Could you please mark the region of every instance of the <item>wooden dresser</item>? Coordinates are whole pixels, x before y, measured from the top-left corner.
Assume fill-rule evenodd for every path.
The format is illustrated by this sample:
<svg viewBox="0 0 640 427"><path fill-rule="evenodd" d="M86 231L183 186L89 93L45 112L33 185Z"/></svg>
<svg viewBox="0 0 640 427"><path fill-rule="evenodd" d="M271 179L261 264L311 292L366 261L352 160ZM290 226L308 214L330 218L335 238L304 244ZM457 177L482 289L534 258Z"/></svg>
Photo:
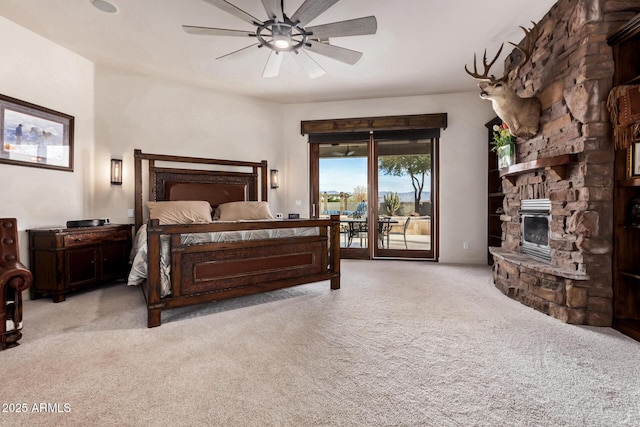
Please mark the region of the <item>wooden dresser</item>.
<svg viewBox="0 0 640 427"><path fill-rule="evenodd" d="M54 302L61 302L65 300L65 293L127 277L128 260L132 242L132 225L106 225L94 227L62 228L40 228L28 230L29 244L30 268L33 274L33 283L30 289L30 299L36 299L46 295L51 296Z"/></svg>

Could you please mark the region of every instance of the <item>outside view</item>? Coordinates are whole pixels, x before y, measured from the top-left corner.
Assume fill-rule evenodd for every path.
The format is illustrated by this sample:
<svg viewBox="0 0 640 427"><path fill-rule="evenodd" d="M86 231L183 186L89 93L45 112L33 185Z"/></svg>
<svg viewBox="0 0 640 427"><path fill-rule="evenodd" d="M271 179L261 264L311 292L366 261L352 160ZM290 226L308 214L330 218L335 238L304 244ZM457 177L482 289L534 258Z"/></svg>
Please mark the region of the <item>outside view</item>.
<svg viewBox="0 0 640 427"><path fill-rule="evenodd" d="M402 250L430 250L431 206L431 155L427 154L389 154L395 152L407 153L406 144L380 142L378 165L378 196L376 200L379 218L378 225L378 248ZM328 154L341 153L338 157L325 157L321 155L319 183L320 193L320 212L322 216L340 214L343 222L341 227L342 237L341 246L354 248L367 247L367 211L370 207L367 195L368 182L367 177L367 157L361 155L358 147L341 144L339 148L333 147L334 151ZM420 148L419 152L424 152L424 148L430 148L427 144L413 145Z"/></svg>

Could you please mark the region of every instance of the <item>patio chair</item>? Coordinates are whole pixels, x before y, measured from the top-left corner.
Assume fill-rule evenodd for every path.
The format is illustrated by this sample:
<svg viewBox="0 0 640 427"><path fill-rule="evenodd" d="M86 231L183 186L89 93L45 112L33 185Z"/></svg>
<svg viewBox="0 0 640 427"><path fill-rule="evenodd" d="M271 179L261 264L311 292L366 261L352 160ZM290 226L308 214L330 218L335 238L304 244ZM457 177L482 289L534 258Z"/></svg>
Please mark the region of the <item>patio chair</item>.
<svg viewBox="0 0 640 427"><path fill-rule="evenodd" d="M405 246L405 249L408 249L407 240L406 238L407 230L411 220L411 217L409 216L404 223L402 231L392 231L392 230L391 226L386 233L387 239L387 247L389 247L389 236L393 234L394 235L402 235L403 237L404 242Z"/></svg>
<svg viewBox="0 0 640 427"><path fill-rule="evenodd" d="M347 246L350 247L353 239L353 237L358 237L360 241L360 247L363 247L363 241L367 242L366 241L368 235L367 206L367 202L360 202L357 206L355 211L349 216L355 219L360 219L364 217L365 220L362 222L354 223L350 224L350 232Z"/></svg>
<svg viewBox="0 0 640 427"><path fill-rule="evenodd" d="M366 240L368 236L368 221L366 218L365 221L361 223L356 224L356 233L358 236L360 240L360 247L363 247L363 239L366 243Z"/></svg>
<svg viewBox="0 0 640 427"><path fill-rule="evenodd" d="M340 234L344 236L344 246L342 247L346 247L350 246L351 240L350 231L349 226L345 224L341 224L340 227Z"/></svg>
<svg viewBox="0 0 640 427"><path fill-rule="evenodd" d="M393 227L392 220L390 216L384 216L379 219L378 228L378 235L380 242L380 246L385 249L385 236L387 241L387 248L389 248L389 233ZM396 223L395 219L393 222Z"/></svg>
<svg viewBox="0 0 640 427"><path fill-rule="evenodd" d="M367 203L365 202L361 202L357 205L356 209L351 216L354 218L360 218L367 215Z"/></svg>

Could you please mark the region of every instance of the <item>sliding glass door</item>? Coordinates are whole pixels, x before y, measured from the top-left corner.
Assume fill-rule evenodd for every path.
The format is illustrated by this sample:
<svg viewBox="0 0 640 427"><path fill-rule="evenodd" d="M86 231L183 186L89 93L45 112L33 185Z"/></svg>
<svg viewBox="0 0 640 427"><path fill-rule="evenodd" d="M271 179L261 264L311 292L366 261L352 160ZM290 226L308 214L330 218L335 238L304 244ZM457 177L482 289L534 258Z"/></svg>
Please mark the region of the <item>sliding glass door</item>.
<svg viewBox="0 0 640 427"><path fill-rule="evenodd" d="M436 180L435 167L437 139L428 138L406 139L388 138L377 140L372 137L368 140L311 144L312 186L313 211L321 217L337 214L341 216L341 245L343 258L380 258L385 257L435 259L435 222Z"/></svg>
<svg viewBox="0 0 640 427"><path fill-rule="evenodd" d="M375 179L378 198L378 217L382 219L378 232L379 243L375 251L375 257L404 257L433 258L433 245L432 236L434 205L433 143L431 139L414 140L380 141L376 143L376 174Z"/></svg>

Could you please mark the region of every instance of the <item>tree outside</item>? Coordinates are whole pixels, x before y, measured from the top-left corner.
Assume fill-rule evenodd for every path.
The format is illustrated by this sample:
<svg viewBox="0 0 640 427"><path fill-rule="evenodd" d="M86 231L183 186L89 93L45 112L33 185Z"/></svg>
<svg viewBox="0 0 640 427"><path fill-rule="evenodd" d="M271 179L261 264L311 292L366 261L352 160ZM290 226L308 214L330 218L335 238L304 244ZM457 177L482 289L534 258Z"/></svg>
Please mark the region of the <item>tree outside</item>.
<svg viewBox="0 0 640 427"><path fill-rule="evenodd" d="M354 188L352 196L352 200L353 200L357 202L362 202L367 201L367 187L365 186L360 186L362 185L354 187Z"/></svg>
<svg viewBox="0 0 640 427"><path fill-rule="evenodd" d="M397 156L380 156L378 168L386 175L402 177L401 176L409 175L411 180L414 191L414 208L415 212L420 212L421 198L425 183L425 177L431 173L431 155L399 155Z"/></svg>

